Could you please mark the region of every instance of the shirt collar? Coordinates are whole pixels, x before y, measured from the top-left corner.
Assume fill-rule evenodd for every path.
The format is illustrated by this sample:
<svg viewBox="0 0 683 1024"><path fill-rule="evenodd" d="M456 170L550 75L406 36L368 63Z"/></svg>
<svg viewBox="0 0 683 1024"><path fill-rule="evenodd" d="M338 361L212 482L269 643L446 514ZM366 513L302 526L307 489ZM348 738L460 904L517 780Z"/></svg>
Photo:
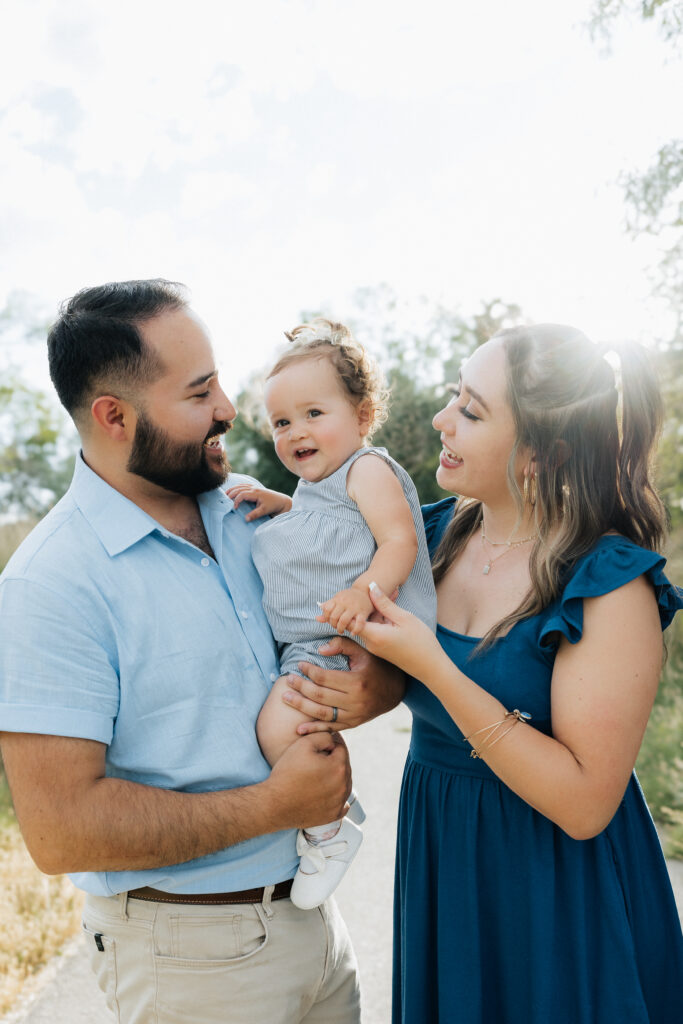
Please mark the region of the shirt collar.
<svg viewBox="0 0 683 1024"><path fill-rule="evenodd" d="M77 458L70 493L77 506L97 535L108 553L112 557L126 550L148 535L156 531L164 535L170 534L166 529L132 501L110 485L88 466L80 453ZM221 489L217 489L198 496L200 508L225 514L234 510L234 504Z"/></svg>

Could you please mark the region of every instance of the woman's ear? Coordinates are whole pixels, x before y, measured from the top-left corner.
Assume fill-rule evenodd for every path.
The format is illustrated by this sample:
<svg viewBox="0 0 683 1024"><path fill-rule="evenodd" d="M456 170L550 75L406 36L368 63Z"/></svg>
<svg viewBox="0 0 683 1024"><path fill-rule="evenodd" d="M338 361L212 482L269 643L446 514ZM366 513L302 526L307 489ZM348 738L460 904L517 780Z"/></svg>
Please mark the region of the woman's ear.
<svg viewBox="0 0 683 1024"><path fill-rule="evenodd" d="M563 439L559 439L555 442L554 455L555 466L558 467L564 464L569 458L571 454L571 450L567 442Z"/></svg>

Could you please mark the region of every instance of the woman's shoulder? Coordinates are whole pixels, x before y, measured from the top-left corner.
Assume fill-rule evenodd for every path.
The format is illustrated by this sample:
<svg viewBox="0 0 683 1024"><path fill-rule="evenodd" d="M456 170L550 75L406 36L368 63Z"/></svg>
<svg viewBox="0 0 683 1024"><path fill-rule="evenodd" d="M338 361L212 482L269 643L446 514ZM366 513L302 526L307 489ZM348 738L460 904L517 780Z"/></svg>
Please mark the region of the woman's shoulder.
<svg viewBox="0 0 683 1024"><path fill-rule="evenodd" d="M458 499L454 496L450 496L437 502L421 506L422 513L429 550L431 556L438 545L445 531L452 519Z"/></svg>
<svg viewBox="0 0 683 1024"><path fill-rule="evenodd" d="M666 560L660 553L642 547L620 534L604 534L587 552L578 558L567 572L561 594L547 610L547 617L543 627L541 640L552 633L562 633L574 644L581 638L583 626L583 603L586 598L599 597L611 592L644 575L652 585L658 606L662 630L670 624L676 612L683 607L683 591L670 582L664 572Z"/></svg>

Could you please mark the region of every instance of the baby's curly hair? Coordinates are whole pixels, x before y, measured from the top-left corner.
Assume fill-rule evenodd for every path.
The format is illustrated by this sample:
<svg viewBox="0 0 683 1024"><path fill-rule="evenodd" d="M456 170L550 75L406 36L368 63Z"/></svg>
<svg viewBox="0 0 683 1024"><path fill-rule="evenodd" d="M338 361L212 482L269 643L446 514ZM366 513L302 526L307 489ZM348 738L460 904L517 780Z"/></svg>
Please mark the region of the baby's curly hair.
<svg viewBox="0 0 683 1024"><path fill-rule="evenodd" d="M350 400L355 407L366 401L371 413L367 440L387 420L389 391L386 387L381 371L376 361L353 336L347 326L318 316L311 323L301 324L285 334L292 346L283 353L269 372L266 379L271 379L290 365L311 358L326 358L331 362Z"/></svg>

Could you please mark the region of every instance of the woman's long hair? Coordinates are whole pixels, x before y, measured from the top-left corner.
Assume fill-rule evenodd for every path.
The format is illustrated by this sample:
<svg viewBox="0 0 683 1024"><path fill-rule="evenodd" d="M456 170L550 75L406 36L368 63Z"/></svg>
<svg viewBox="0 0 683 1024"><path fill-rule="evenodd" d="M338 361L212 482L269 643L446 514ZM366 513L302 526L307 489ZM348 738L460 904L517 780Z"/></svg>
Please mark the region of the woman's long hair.
<svg viewBox="0 0 683 1024"><path fill-rule="evenodd" d="M477 648L483 649L521 620L539 613L559 595L566 571L606 533L613 530L649 550L659 550L666 534L666 513L652 482L652 459L662 420L662 402L650 355L633 342L609 350L618 353L620 365L619 383L605 353L575 328L551 324L504 329L494 337L502 340L506 355L507 392L516 427L516 440L508 465L508 483L522 515L525 501L514 476L515 457L521 446L533 452L536 475L536 498L534 510L538 535L530 556L531 589L516 609L490 629ZM458 506L435 555L433 567L435 582L440 580L481 522L482 510L479 501L464 500Z"/></svg>

